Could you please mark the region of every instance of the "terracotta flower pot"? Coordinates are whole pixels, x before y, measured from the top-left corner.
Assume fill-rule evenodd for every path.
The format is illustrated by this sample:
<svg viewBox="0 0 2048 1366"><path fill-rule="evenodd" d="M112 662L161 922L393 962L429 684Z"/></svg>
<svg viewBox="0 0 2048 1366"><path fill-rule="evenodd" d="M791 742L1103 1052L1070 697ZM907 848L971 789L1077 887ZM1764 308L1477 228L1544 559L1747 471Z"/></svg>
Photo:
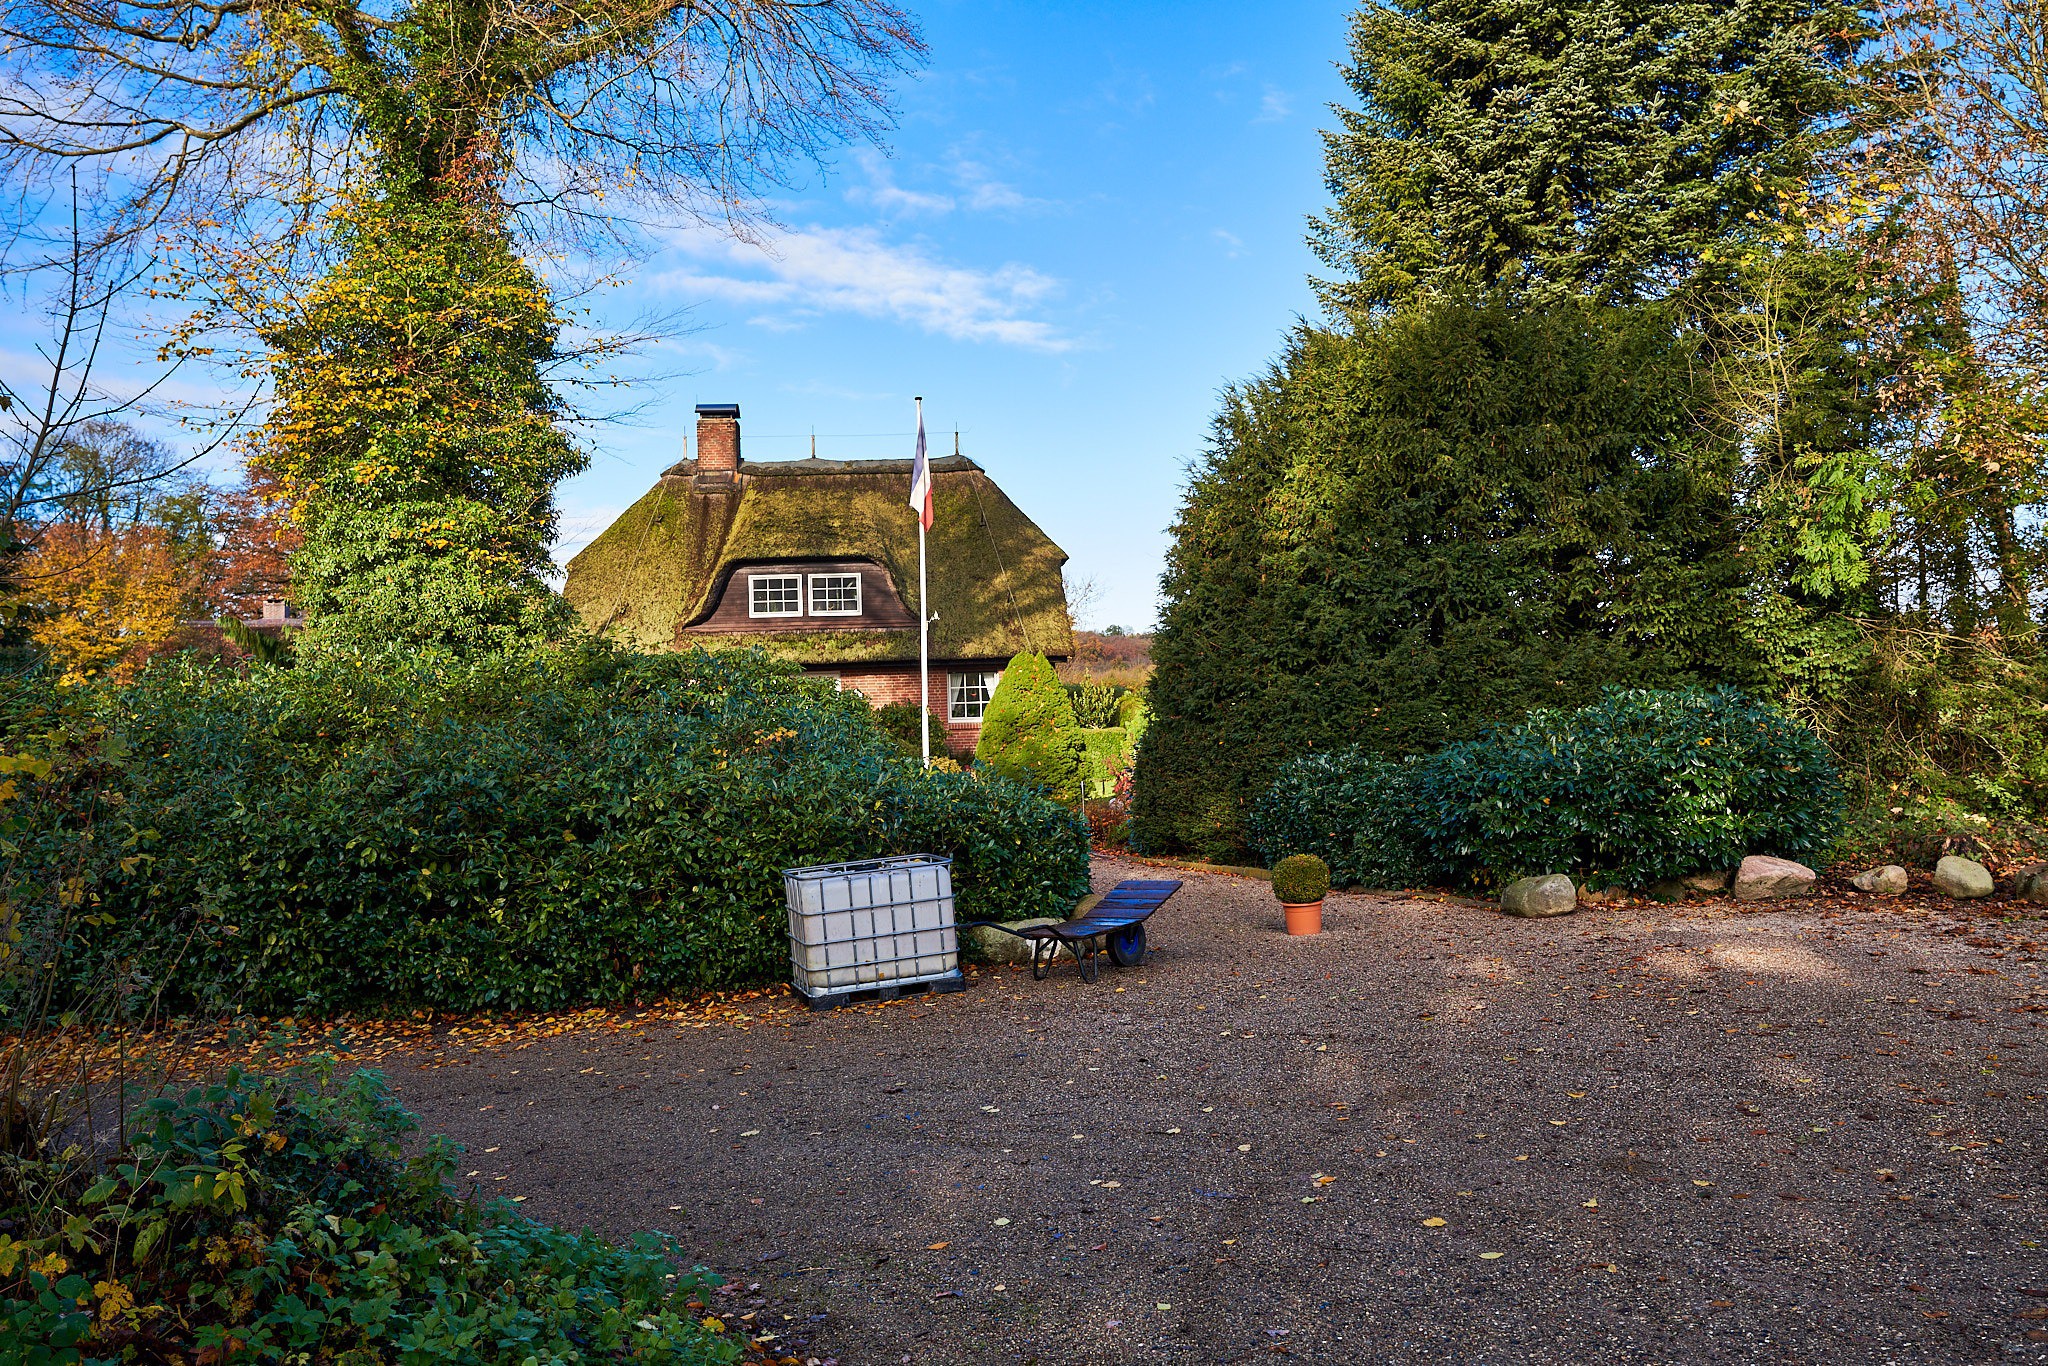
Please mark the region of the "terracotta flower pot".
<svg viewBox="0 0 2048 1366"><path fill-rule="evenodd" d="M1315 902L1298 904L1282 903L1287 933L1291 935L1313 935L1321 933L1323 900L1319 899Z"/></svg>

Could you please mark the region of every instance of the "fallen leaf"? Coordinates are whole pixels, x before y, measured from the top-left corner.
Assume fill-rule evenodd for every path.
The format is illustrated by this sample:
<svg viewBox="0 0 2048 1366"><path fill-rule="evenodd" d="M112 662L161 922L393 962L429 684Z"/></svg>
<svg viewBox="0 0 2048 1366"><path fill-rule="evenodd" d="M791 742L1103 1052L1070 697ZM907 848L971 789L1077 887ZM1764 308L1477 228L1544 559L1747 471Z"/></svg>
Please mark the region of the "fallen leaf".
<svg viewBox="0 0 2048 1366"><path fill-rule="evenodd" d="M1478 1254L1481 1259L1488 1260L1493 1260L1501 1258L1506 1254L1499 1251L1486 1251Z"/></svg>
<svg viewBox="0 0 2048 1366"><path fill-rule="evenodd" d="M939 1241L928 1245L926 1250L935 1251L944 1250L950 1246L949 1241Z"/></svg>
<svg viewBox="0 0 2048 1366"><path fill-rule="evenodd" d="M1447 1220L1442 1217L1433 1216L1420 1221L1424 1227L1435 1228L1443 1227L1447 1225Z"/></svg>
<svg viewBox="0 0 2048 1366"><path fill-rule="evenodd" d="M1000 1217L993 1221L994 1225L999 1227L1009 1225L1012 1221L1007 1217Z"/></svg>

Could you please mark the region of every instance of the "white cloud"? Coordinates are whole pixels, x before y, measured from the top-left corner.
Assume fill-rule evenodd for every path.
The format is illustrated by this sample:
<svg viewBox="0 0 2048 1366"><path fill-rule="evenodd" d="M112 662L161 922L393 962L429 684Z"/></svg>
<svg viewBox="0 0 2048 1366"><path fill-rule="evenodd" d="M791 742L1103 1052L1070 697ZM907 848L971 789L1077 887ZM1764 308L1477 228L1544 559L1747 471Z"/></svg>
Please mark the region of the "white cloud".
<svg viewBox="0 0 2048 1366"><path fill-rule="evenodd" d="M1212 235L1224 246L1226 255L1233 259L1243 256L1245 252L1244 244L1241 239L1234 234L1222 228L1212 229Z"/></svg>
<svg viewBox="0 0 2048 1366"><path fill-rule="evenodd" d="M1060 282L1025 265L1010 263L989 271L954 265L933 258L923 246L892 243L875 227L813 227L771 230L751 244L708 230L680 229L670 238L673 249L690 262L656 274L648 283L667 291L713 298L750 307L781 306L775 318L837 311L891 319L957 340L993 342L1049 352L1067 351L1074 344L1050 323L1028 314L1059 291Z"/></svg>
<svg viewBox="0 0 2048 1366"><path fill-rule="evenodd" d="M1260 114L1253 119L1254 124L1274 123L1284 120L1291 112L1291 94L1271 85L1266 85L1262 96Z"/></svg>
<svg viewBox="0 0 2048 1366"><path fill-rule="evenodd" d="M905 189L895 183L894 174L885 158L874 149L856 150L856 158L867 177L867 184L850 187L845 196L850 202L867 205L891 216L907 216L915 214L941 214L950 212L956 207L953 197Z"/></svg>

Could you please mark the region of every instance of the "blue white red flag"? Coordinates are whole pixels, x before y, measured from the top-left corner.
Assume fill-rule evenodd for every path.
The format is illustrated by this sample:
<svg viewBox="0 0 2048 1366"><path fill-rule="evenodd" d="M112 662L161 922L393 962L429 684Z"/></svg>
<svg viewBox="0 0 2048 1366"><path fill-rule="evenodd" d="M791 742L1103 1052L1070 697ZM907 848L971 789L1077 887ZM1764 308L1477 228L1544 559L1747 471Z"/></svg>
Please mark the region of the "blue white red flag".
<svg viewBox="0 0 2048 1366"><path fill-rule="evenodd" d="M934 525L933 483L927 452L926 437L920 405L918 419L909 506L918 512L921 524L927 531Z"/></svg>

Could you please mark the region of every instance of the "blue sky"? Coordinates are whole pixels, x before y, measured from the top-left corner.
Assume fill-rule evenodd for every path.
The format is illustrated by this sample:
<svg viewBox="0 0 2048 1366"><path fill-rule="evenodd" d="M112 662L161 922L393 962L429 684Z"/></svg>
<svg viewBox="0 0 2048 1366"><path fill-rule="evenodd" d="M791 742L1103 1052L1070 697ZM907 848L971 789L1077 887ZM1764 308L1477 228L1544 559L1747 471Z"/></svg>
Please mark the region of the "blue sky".
<svg viewBox="0 0 2048 1366"><path fill-rule="evenodd" d="M739 402L749 459L801 458L810 448L835 459L909 455L913 395L922 394L935 451L950 450L952 435L1071 556L1070 572L1102 590L1090 625L1150 626L1168 534L1190 461L1201 453L1220 388L1264 368L1296 317L1314 314L1304 220L1323 205L1318 130L1333 121L1346 3L1017 4L986 0L914 0L932 52L926 70L899 83L900 124L883 150L848 148L770 204L773 221L752 243L703 228L672 229L652 257L616 267L621 286L590 298L598 323L621 326L648 312L679 313L684 327L621 370L656 377L625 397L633 416L583 430L593 466L561 489L563 562L644 492L679 455L697 402ZM0 369L17 382L33 377L45 319L0 306ZM144 326L95 377L118 391L147 381L157 338ZM188 368L157 397L218 402L231 379ZM144 424L188 449L191 437L167 418ZM235 477L225 450L208 462L224 482Z"/></svg>
<svg viewBox="0 0 2048 1366"><path fill-rule="evenodd" d="M1072 557L1069 571L1100 585L1094 624L1150 625L1167 537L1189 461L1201 452L1219 388L1264 367L1295 317L1313 313L1304 219L1322 205L1319 131L1344 89L1337 74L1347 8L1340 3L1023 4L926 2L918 8L932 52L928 69L900 86L901 125L884 154L853 150L772 205L777 222L756 245L707 231L678 231L603 307L687 308L686 331L649 360L669 376L641 394L634 419L591 432L593 468L562 488L564 559L631 503L678 454L696 402L739 402L748 459L801 458L815 430L819 455L834 459L909 455L913 395L922 394L935 450L950 450L951 434Z"/></svg>

